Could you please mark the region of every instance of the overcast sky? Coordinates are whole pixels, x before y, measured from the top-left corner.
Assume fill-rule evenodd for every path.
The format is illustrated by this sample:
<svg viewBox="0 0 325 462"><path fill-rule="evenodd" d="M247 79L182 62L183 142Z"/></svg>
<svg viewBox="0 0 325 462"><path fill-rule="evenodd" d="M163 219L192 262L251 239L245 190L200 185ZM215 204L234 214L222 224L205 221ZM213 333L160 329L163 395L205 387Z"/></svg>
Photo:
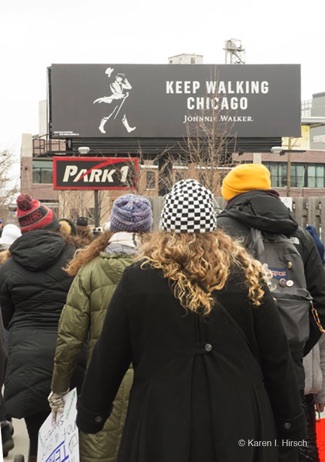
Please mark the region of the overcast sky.
<svg viewBox="0 0 325 462"><path fill-rule="evenodd" d="M39 101L46 99L46 68L52 64L75 63L120 63L167 64L170 56L186 53L202 54L204 64L225 64L224 44L226 40L233 38L240 40L244 49L246 64L301 64L301 100L311 99L314 93L325 92L324 63L325 36L324 17L324 0L316 0L303 4L286 0L261 1L257 0L233 0L229 2L219 2L215 0L200 0L196 2L181 0L165 0L159 3L146 0L127 0L115 2L108 0L0 0L1 73L0 82L0 151L7 149L19 153L22 133L38 134L38 109Z"/></svg>

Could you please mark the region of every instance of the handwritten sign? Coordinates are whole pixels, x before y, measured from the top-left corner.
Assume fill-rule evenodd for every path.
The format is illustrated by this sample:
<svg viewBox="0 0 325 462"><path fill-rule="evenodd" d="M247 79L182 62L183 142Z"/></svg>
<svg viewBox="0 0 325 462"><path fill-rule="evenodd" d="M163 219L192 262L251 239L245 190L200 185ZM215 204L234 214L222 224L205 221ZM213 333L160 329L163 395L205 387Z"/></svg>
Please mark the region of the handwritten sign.
<svg viewBox="0 0 325 462"><path fill-rule="evenodd" d="M280 197L280 199L287 207L291 212L293 209L293 198L291 197Z"/></svg>
<svg viewBox="0 0 325 462"><path fill-rule="evenodd" d="M64 397L65 405L63 413L57 413L56 419L54 421L52 413L51 413L40 428L38 438L38 448L37 461L40 462L79 462L79 438L78 429L76 425L76 415L77 391L75 387Z"/></svg>

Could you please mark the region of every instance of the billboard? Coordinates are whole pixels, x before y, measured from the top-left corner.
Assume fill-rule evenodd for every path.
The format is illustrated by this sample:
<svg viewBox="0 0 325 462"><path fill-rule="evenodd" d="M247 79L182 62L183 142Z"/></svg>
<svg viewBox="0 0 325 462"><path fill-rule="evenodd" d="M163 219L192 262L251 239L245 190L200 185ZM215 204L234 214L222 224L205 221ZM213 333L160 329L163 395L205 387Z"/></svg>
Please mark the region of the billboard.
<svg viewBox="0 0 325 462"><path fill-rule="evenodd" d="M138 158L132 158L82 157L53 157L53 189L58 190L115 190L132 189L136 188L138 177Z"/></svg>
<svg viewBox="0 0 325 462"><path fill-rule="evenodd" d="M301 108L301 88L300 65L293 64L285 65L183 65L109 64L53 64L49 69L49 133L52 138L91 138L95 137L144 138L184 138L190 129L203 123L209 124L213 123L228 136L234 136L251 138L264 137L300 136Z"/></svg>

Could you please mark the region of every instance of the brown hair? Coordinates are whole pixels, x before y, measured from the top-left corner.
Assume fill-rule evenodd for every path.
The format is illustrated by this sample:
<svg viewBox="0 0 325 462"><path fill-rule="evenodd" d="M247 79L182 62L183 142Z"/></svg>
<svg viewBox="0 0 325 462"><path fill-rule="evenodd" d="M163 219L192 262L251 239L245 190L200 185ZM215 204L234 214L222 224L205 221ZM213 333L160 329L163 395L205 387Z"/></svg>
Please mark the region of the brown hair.
<svg viewBox="0 0 325 462"><path fill-rule="evenodd" d="M94 237L91 230L89 226L80 226L76 225L76 229L77 235L84 246L85 246L91 243L92 242Z"/></svg>
<svg viewBox="0 0 325 462"><path fill-rule="evenodd" d="M108 244L111 236L116 233L108 230L101 233L86 247L77 249L73 257L68 264L64 270L71 276L75 276L80 268L84 267L87 263L91 261L96 257L105 249ZM145 242L150 234L145 232L143 233L136 233L139 237L141 242Z"/></svg>
<svg viewBox="0 0 325 462"><path fill-rule="evenodd" d="M75 253L74 257L70 261L64 270L71 276L75 276L80 268L86 265L90 261L100 254L100 252L104 250L108 244L108 242L113 233L114 232L109 231L105 231L99 235L88 245L83 248L79 248Z"/></svg>

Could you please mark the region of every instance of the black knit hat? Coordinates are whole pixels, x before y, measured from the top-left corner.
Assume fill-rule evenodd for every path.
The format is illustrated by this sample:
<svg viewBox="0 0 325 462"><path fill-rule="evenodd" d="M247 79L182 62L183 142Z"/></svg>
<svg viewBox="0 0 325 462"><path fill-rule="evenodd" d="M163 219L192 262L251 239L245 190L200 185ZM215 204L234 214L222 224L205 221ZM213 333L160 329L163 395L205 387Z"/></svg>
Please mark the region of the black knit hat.
<svg viewBox="0 0 325 462"><path fill-rule="evenodd" d="M76 223L77 226L84 226L84 227L88 226L88 218L86 217L78 217Z"/></svg>

